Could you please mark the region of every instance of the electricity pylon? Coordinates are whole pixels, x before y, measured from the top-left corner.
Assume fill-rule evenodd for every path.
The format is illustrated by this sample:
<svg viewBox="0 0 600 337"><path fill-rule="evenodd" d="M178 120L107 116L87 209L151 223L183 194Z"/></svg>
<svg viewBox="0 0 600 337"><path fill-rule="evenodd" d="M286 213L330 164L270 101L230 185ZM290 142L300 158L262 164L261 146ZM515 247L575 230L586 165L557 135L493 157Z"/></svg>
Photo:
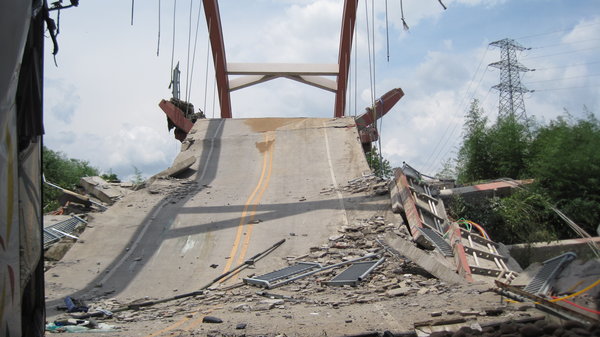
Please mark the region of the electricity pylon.
<svg viewBox="0 0 600 337"><path fill-rule="evenodd" d="M499 115L503 116L512 115L523 120L527 118L523 97L523 93L533 92L524 87L521 83L521 78L520 73L534 70L527 68L518 62L516 52L530 49L522 46L512 39L504 39L490 43L490 45L501 48L501 61L495 62L488 65L500 69L500 83L491 88L499 90Z"/></svg>

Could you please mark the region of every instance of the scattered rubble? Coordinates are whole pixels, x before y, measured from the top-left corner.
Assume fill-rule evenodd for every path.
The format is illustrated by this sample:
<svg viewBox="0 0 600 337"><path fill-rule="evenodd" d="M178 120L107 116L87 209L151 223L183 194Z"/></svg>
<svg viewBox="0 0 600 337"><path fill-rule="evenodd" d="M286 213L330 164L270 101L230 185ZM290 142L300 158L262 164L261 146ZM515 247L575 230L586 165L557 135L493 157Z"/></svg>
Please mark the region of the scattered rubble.
<svg viewBox="0 0 600 337"><path fill-rule="evenodd" d="M355 220L338 228L337 233L330 236L326 242L313 246L302 256L287 256L283 258L290 267L300 262L333 266L376 254L382 262L359 282L338 287L328 285L329 281L342 272L342 268L322 270L282 285L275 292L257 291L254 286L240 283L230 286L212 287L187 298L179 298L167 305L156 299L144 298L136 302L140 303L156 301L157 305L135 307L136 301L127 303L108 297L110 293L89 300L90 312L100 312L98 319L105 319L118 324L153 321L171 322L174 317L201 318L202 323L213 323L224 329L220 331L211 330L205 335L216 336L240 336L234 330L252 330L254 322L246 323L251 317L278 318L287 321L297 321L300 311L309 316L320 316L331 310L346 309L350 312L360 312L360 305L369 304L369 310L383 303L412 311L425 312L426 321L414 321L413 330L406 332L372 331L357 336L534 336L542 335L567 336L578 334L584 336L598 335L598 326L584 326L569 322L561 326L529 313L533 306L501 304L497 307L467 306L470 297L491 296L494 286L486 282L469 283L458 273L452 258L445 257L437 250L426 249L416 243L402 217L384 211L371 217ZM153 180L146 188L147 194L165 194L165 202L174 203L196 195L200 190L212 188L189 180L164 177ZM388 193L389 182L369 175L351 181L339 189L346 193L363 193L375 195ZM356 317L345 317L339 324L356 325ZM137 309L118 312L111 312L125 306ZM335 193L335 189L327 188L320 193ZM210 316L214 309L220 310L218 316ZM274 333L260 336L277 336Z"/></svg>
<svg viewBox="0 0 600 337"><path fill-rule="evenodd" d="M102 202L106 204L111 205L115 202L120 199L130 191L129 189L123 188L121 183L108 183L102 178L98 176L92 176L90 177L83 177L80 179L80 183L84 190L89 194L100 200Z"/></svg>

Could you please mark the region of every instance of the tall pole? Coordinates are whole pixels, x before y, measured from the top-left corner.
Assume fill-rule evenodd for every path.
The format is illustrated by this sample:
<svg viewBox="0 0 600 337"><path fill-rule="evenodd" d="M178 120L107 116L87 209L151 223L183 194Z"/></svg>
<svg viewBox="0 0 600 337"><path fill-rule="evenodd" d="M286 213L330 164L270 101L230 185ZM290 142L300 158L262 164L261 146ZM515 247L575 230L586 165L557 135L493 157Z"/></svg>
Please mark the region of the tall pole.
<svg viewBox="0 0 600 337"><path fill-rule="evenodd" d="M512 39L504 39L490 43L490 45L501 49L501 61L491 63L490 66L500 69L500 83L491 88L499 90L499 108L498 112L500 116L505 116L510 115L520 119L527 119L525 106L522 93L533 92L522 86L520 73L525 72L532 71L532 69L527 68L518 62L516 52L530 49L522 46Z"/></svg>

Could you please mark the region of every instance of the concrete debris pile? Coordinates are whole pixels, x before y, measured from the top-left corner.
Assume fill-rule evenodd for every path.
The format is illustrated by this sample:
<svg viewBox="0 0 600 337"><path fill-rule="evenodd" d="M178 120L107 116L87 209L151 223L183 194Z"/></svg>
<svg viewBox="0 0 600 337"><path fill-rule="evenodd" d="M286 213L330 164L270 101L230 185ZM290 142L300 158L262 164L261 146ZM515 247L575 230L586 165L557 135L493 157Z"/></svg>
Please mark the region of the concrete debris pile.
<svg viewBox="0 0 600 337"><path fill-rule="evenodd" d="M58 197L60 208L50 213L57 215L76 213L85 213L97 211L104 211L109 206L121 199L135 188L134 184L130 182L107 182L101 177L95 175L90 177L82 177L79 184L81 188L79 192L71 191L56 185L44 179L45 184L62 192Z"/></svg>
<svg viewBox="0 0 600 337"><path fill-rule="evenodd" d="M558 337L569 336L600 336L600 325L585 325L576 321L566 321L561 324L546 320L544 316L536 316L532 317L510 321L503 321L480 324L472 324L469 326L459 326L465 322L457 322L454 329L449 325L426 325L427 322L419 323L415 323L416 332L405 336L455 337L486 336L505 337L512 336L534 337L543 336L554 336ZM388 336L395 336L395 334L388 334Z"/></svg>
<svg viewBox="0 0 600 337"><path fill-rule="evenodd" d="M125 196L133 188L134 184L130 182L124 183L110 183L98 176L94 176L90 177L81 177L80 184L86 193L96 198L107 205L111 205Z"/></svg>
<svg viewBox="0 0 600 337"><path fill-rule="evenodd" d="M185 179L167 178L161 178L153 181L147 188L147 193L152 194L158 194L165 195L165 202L174 204L193 195L203 189L207 189L206 193L210 194L211 185L200 185L197 181Z"/></svg>
<svg viewBox="0 0 600 337"><path fill-rule="evenodd" d="M299 256L285 256L275 264L284 268L270 270L263 263L244 265L245 273L251 272L240 283L231 284L233 280L223 279L185 297L174 288L175 295L167 300L144 298L132 302L128 299L110 298L111 292L90 300L88 315L79 317L86 320L91 312L96 319L119 325L134 324L138 322L160 322L172 327L177 319L189 320L191 328L187 330L191 335L240 336L239 330L244 330L244 336L285 336L267 329L275 328L300 334L303 327L327 323L351 328L358 321L365 322L363 311L382 312L380 322L369 322L369 332L361 336L569 336L574 335L589 336L598 335L598 326L567 322L561 326L532 314L533 304L509 304L503 301L498 305L497 287L492 281L499 279L508 283L514 280L527 284L526 273L519 273L502 245L495 243L475 224L464 225L448 220L443 202L435 196L427 182L411 167L396 172L396 178L392 183L370 174L353 180L338 189L326 188L321 193L362 193L375 197L391 192L394 214L388 210L363 218L358 216L341 226L321 244L314 244ZM165 175L151 179L146 186L146 193L164 195L164 203L177 204L202 192L210 195L212 187L193 180L178 179ZM347 268L365 262L372 263L372 267L348 282L332 282L346 272ZM386 331L394 325L413 329L402 333ZM287 268L300 270L283 276L274 274ZM585 271L597 265L578 270L573 274L594 277ZM573 282L568 280L555 289L572 288ZM400 312L402 325L389 317ZM280 241L300 239L295 232ZM580 288L590 284L587 278ZM316 335L314 330L303 335ZM261 332L253 335L245 331Z"/></svg>
<svg viewBox="0 0 600 337"><path fill-rule="evenodd" d="M369 195L385 195L389 193L388 184L389 186L389 181L381 178L373 174L368 174L355 179L351 180L345 185L339 187L339 191L341 191L355 194L356 193L365 193ZM331 187L327 188L323 188L320 194L330 194L336 192L335 188Z"/></svg>

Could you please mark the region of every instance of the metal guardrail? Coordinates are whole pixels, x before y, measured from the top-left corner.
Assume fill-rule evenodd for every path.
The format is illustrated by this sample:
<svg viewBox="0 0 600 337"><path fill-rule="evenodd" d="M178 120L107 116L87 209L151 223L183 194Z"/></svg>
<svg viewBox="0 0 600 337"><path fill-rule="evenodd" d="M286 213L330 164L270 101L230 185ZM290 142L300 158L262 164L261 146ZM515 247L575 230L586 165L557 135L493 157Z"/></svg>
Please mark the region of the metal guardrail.
<svg viewBox="0 0 600 337"><path fill-rule="evenodd" d="M534 295L547 293L551 284L554 279L562 270L567 264L576 259L577 255L572 252L568 252L543 262L543 266L523 290Z"/></svg>
<svg viewBox="0 0 600 337"><path fill-rule="evenodd" d="M311 270L323 268L320 264L316 263L304 262L299 262L294 265L277 270L266 274L251 278L244 278L243 281L247 284L257 285L257 286L269 288L273 285L272 282L279 280L288 278L295 275Z"/></svg>
<svg viewBox="0 0 600 337"><path fill-rule="evenodd" d="M358 262L353 264L341 273L329 281L325 282L325 284L333 286L340 286L347 285L356 286L363 280L379 265L384 262L385 258L380 258L382 259L377 260Z"/></svg>
<svg viewBox="0 0 600 337"><path fill-rule="evenodd" d="M70 237L75 237L71 235L80 224L86 224L88 222L78 217L73 214L71 218L49 226L44 228L43 231L44 249L48 248L53 244L57 242L65 236Z"/></svg>
<svg viewBox="0 0 600 337"><path fill-rule="evenodd" d="M444 256L451 257L454 255L453 250L449 243L440 235L436 231L432 229L427 227L419 228L417 229L432 242L435 246Z"/></svg>

